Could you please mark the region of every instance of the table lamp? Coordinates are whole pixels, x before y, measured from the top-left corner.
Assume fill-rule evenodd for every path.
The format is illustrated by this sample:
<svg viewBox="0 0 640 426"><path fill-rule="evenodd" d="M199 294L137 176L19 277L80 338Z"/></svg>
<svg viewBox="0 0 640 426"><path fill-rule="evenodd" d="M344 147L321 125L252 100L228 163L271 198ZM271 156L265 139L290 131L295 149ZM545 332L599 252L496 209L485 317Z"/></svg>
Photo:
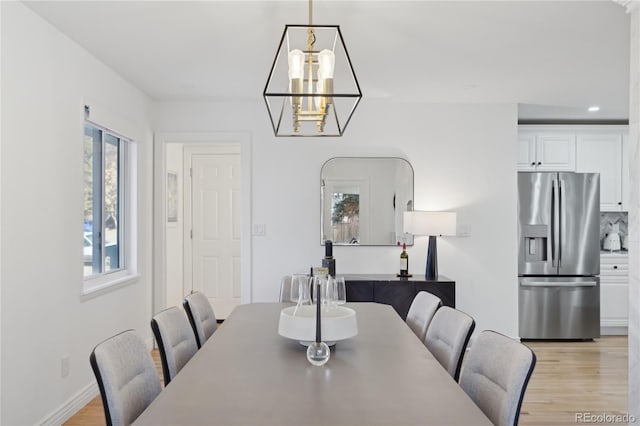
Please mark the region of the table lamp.
<svg viewBox="0 0 640 426"><path fill-rule="evenodd" d="M420 235L429 236L425 276L426 280L436 280L438 276L437 259L437 249L436 236L456 236L456 212L430 211L411 211L404 212L403 221L403 231L415 235Z"/></svg>

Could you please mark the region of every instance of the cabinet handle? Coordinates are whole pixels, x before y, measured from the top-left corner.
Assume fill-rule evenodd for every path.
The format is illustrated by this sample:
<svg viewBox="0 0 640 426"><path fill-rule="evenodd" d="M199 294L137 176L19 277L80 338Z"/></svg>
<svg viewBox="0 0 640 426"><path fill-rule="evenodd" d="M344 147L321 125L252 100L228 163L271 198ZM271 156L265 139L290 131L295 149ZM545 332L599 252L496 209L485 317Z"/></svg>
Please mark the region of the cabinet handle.
<svg viewBox="0 0 640 426"><path fill-rule="evenodd" d="M618 202L618 206L619 204L621 207L622 203L623 202Z"/></svg>
<svg viewBox="0 0 640 426"><path fill-rule="evenodd" d="M535 166L535 162L533 162L532 161L531 166Z"/></svg>
<svg viewBox="0 0 640 426"><path fill-rule="evenodd" d="M614 264L613 269L618 269L618 267L619 266L615 265Z"/></svg>
<svg viewBox="0 0 640 426"><path fill-rule="evenodd" d="M540 162L538 162L537 165L539 166L543 163Z"/></svg>

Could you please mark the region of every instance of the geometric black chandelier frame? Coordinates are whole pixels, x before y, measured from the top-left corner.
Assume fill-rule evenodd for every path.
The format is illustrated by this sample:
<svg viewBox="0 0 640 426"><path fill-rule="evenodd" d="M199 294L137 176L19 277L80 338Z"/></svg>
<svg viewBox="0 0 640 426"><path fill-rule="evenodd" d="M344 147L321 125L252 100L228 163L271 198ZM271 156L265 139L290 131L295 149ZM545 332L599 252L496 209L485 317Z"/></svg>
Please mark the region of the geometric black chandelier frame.
<svg viewBox="0 0 640 426"><path fill-rule="evenodd" d="M361 90L351 63L339 26L335 25L312 25L311 0L309 6L309 25L286 25L267 80L263 94L275 135L294 137L342 136L362 96Z"/></svg>

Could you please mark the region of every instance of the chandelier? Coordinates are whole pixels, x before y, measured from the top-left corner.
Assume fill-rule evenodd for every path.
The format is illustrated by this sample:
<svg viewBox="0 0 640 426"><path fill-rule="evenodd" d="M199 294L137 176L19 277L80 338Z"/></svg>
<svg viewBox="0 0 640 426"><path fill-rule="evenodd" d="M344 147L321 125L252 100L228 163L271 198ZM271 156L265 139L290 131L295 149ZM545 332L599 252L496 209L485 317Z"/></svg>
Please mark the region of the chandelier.
<svg viewBox="0 0 640 426"><path fill-rule="evenodd" d="M275 136L309 137L320 136L342 136L362 95L339 26L335 25L312 25L312 0L309 0L309 25L286 25L263 93Z"/></svg>

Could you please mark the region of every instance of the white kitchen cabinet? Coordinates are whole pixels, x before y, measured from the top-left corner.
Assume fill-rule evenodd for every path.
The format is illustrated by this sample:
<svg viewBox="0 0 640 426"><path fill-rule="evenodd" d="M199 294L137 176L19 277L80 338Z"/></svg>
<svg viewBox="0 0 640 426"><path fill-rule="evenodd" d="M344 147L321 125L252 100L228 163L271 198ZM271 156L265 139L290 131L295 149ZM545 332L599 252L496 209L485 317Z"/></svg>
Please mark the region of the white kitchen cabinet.
<svg viewBox="0 0 640 426"><path fill-rule="evenodd" d="M578 133L576 139L576 172L598 172L600 176L600 211L622 211L626 210L623 198L623 142L622 133Z"/></svg>
<svg viewBox="0 0 640 426"><path fill-rule="evenodd" d="M601 301L600 305L601 321L601 334L605 335L618 334L627 334L628 320L628 258L627 254L611 254L603 252L600 257L601 264L600 279Z"/></svg>
<svg viewBox="0 0 640 426"><path fill-rule="evenodd" d="M517 167L519 171L575 171L575 135L571 133L541 132L534 132L520 131L518 137L518 160Z"/></svg>
<svg viewBox="0 0 640 426"><path fill-rule="evenodd" d="M571 171L600 173L600 211L629 211L629 171L627 150L628 140L628 127L623 125L520 125L518 129L518 158L517 167L518 171Z"/></svg>

